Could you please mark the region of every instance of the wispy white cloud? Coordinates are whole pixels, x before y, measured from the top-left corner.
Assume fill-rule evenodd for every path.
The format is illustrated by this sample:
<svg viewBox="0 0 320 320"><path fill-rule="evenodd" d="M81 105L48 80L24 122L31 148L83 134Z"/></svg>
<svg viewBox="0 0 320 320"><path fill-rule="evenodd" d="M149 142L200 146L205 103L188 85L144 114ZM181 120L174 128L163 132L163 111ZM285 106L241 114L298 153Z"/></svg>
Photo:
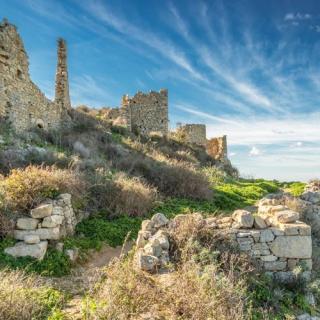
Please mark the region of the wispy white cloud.
<svg viewBox="0 0 320 320"><path fill-rule="evenodd" d="M289 12L291 13L287 13L284 17L285 22L286 21L299 20L308 20L312 18L312 15L308 13L301 13L299 12L295 13Z"/></svg>
<svg viewBox="0 0 320 320"><path fill-rule="evenodd" d="M225 118L220 117L209 114L210 113L203 112L199 110L194 106L191 106L187 104L179 105L180 104L175 104L173 107L184 111L188 113L192 114L205 119L213 120L213 121L222 123L230 125L239 126L239 123L236 121Z"/></svg>
<svg viewBox="0 0 320 320"><path fill-rule="evenodd" d="M249 155L254 157L257 156L261 155L261 153L262 153L260 149L254 146L253 146L250 151L249 154Z"/></svg>
<svg viewBox="0 0 320 320"><path fill-rule="evenodd" d="M103 81L100 79L96 79L89 75L85 74L71 79L70 84L70 89L72 104L75 106L83 104L87 105L91 107L97 107L108 106L111 101L115 101L119 99L118 97L114 97L107 89L107 85L103 86Z"/></svg>
<svg viewBox="0 0 320 320"><path fill-rule="evenodd" d="M113 11L100 1L89 2L88 8L89 12L102 21L106 23L115 29L119 32L135 39L143 43L143 44L156 50L164 57L170 60L188 72L192 76L196 79L206 81L206 78L202 75L193 67L191 62L187 58L185 54L180 49L176 48L174 44L164 40L163 37L158 36L153 33L140 28L126 20L125 18L115 15Z"/></svg>

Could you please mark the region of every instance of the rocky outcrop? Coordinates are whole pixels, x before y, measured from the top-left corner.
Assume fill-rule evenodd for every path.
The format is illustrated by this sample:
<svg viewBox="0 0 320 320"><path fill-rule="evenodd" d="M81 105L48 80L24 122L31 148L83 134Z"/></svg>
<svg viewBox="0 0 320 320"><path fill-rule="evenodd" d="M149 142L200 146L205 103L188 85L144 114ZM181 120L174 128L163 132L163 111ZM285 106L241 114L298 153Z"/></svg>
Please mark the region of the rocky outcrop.
<svg viewBox="0 0 320 320"><path fill-rule="evenodd" d="M72 207L70 194L61 194L57 199L48 201L31 210L30 215L32 217L22 217L17 220L14 235L15 239L19 240L14 247L5 248L6 253L15 257L29 256L42 260L47 250L48 241L58 240L68 235L72 235L77 221L76 216Z"/></svg>

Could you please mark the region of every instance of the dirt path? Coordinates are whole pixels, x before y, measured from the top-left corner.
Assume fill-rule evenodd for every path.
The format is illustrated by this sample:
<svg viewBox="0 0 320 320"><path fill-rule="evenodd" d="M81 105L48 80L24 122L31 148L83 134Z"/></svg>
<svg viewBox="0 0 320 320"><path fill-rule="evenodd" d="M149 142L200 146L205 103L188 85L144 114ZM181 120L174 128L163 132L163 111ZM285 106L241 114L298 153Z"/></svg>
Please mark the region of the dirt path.
<svg viewBox="0 0 320 320"><path fill-rule="evenodd" d="M91 253L86 263L73 269L70 275L58 278L47 278L46 281L49 285L70 295L71 297L63 311L70 320L78 320L82 319L81 312L81 307L83 298L88 291L93 288L94 284L101 278L103 268L109 264L114 258L120 257L121 254L126 254L131 249L133 244L132 242L128 242L123 246L119 246L114 248L106 245L99 251L95 251Z"/></svg>

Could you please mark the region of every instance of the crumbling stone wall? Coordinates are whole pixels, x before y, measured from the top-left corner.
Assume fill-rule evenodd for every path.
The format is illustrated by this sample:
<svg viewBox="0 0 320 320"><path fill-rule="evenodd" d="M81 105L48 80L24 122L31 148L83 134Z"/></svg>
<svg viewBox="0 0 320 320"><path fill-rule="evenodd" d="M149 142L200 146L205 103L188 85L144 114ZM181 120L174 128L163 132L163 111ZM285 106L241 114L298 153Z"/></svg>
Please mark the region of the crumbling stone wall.
<svg viewBox="0 0 320 320"><path fill-rule="evenodd" d="M312 243L310 226L299 220L300 216L298 212L289 209L285 204L287 196L282 194L273 194L262 199L253 213L246 210L236 210L230 217L211 217L205 218L199 213L178 215L170 221L163 214L158 213L149 220L143 221L141 229L138 233L136 259L137 265L140 269L150 272L156 272L160 269L166 269L169 263L174 261L174 257L170 257L170 249L177 227L182 223L192 223L195 228L202 229L203 233L219 235L221 239L236 244L240 250L256 261L257 266L277 279L282 282L290 282L295 281L294 269L300 265L304 270L303 275L306 279L310 278L312 267Z"/></svg>
<svg viewBox="0 0 320 320"><path fill-rule="evenodd" d="M196 144L205 146L207 142L206 135L206 125L202 124L185 124L187 125L180 126L177 130L178 134L183 136L184 141L188 142L189 143L194 143Z"/></svg>
<svg viewBox="0 0 320 320"><path fill-rule="evenodd" d="M168 92L166 89L162 89L158 92L152 91L149 93L145 93L139 92L131 98L127 95L123 96L121 110L121 114L123 118L123 121L127 126L129 130L137 130L144 134L149 134L154 132L167 135L168 131Z"/></svg>
<svg viewBox="0 0 320 320"><path fill-rule="evenodd" d="M46 129L58 127L63 119L64 121L66 116L62 106L47 99L37 86L31 80L29 74L29 66L28 57L21 39L16 28L5 19L0 24L0 116L10 122L15 129L20 132L36 126Z"/></svg>
<svg viewBox="0 0 320 320"><path fill-rule="evenodd" d="M216 137L211 139L207 141L207 153L216 160L225 161L227 160L227 138L225 135L221 137Z"/></svg>

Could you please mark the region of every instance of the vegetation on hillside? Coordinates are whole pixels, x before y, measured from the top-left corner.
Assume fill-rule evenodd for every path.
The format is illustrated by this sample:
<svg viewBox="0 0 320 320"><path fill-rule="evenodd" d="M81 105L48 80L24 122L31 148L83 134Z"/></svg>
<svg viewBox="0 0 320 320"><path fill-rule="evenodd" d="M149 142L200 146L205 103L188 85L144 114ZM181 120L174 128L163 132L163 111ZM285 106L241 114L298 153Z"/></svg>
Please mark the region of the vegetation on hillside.
<svg viewBox="0 0 320 320"><path fill-rule="evenodd" d="M296 195L301 194L305 184L239 178L237 171L229 164L223 165L210 158L202 147L185 144L176 135L167 138L156 136L147 137L128 132L125 128L114 126L87 112L73 112L74 125L59 132L34 131L23 137L18 136L7 126L0 126L1 141L0 146L0 278L6 277L7 281L0 285L0 319L30 319L67 320L59 308L63 305L65 298L60 292L39 283L38 276L62 276L70 274L73 266L65 254L50 246L42 262L29 258L14 258L5 254L4 249L16 242L11 238L12 226L11 218L18 213L28 214L30 209L47 198L54 198L61 192L72 193L73 208L90 212L90 217L77 225L75 235L63 240L65 248L79 248L81 260L86 260L92 250L99 250L103 245L118 246L126 239L135 239L143 220L158 212L163 212L169 219L180 213L192 213L199 212L205 216L228 215L235 209L251 206L266 194L283 189ZM83 319L132 319L142 313L153 312L158 313L165 319L290 319L296 310L314 312L306 302L304 283L295 288L281 288L253 270L253 266L233 248L223 249L220 242L209 235L195 235L186 227L177 241L183 241L178 268L170 280L175 286L164 287L155 278L132 268L132 252L127 258L116 261L106 269L105 276L113 281L99 282L96 289L84 300ZM18 308L23 311L23 317L19 318L18 309L13 307L16 300ZM320 297L317 284L313 284L313 291Z"/></svg>

